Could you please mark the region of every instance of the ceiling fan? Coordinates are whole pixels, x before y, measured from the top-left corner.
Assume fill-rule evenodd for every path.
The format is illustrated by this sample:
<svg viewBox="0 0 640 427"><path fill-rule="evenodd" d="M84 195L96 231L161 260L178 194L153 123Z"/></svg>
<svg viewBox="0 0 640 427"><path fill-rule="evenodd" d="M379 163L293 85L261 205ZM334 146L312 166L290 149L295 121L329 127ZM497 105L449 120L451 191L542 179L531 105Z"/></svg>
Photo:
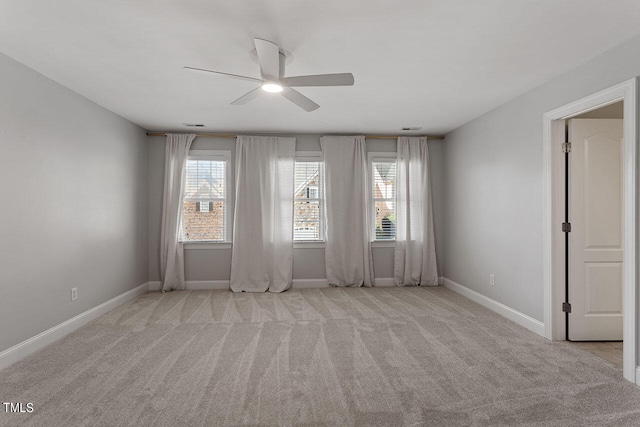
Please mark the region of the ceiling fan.
<svg viewBox="0 0 640 427"><path fill-rule="evenodd" d="M306 86L353 86L355 77L350 73L326 74L285 77L284 73L287 54L274 43L266 40L254 38L257 57L260 67L261 79L223 72L185 66L184 69L213 73L240 79L258 82L259 86L232 102L231 105L243 105L259 96L262 91L274 93L279 93L302 109L309 112L319 108L318 104L292 88Z"/></svg>

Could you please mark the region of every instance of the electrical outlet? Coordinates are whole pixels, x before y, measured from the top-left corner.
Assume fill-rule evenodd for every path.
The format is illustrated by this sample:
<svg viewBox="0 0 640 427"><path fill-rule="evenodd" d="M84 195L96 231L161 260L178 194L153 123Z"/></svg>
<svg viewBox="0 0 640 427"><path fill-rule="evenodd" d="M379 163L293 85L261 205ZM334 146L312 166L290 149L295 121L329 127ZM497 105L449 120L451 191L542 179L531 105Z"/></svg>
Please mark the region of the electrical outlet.
<svg viewBox="0 0 640 427"><path fill-rule="evenodd" d="M71 301L75 301L77 298L77 287L75 287L71 289Z"/></svg>
<svg viewBox="0 0 640 427"><path fill-rule="evenodd" d="M495 276L494 274L490 274L489 277L489 281L490 285L494 286L495 284Z"/></svg>

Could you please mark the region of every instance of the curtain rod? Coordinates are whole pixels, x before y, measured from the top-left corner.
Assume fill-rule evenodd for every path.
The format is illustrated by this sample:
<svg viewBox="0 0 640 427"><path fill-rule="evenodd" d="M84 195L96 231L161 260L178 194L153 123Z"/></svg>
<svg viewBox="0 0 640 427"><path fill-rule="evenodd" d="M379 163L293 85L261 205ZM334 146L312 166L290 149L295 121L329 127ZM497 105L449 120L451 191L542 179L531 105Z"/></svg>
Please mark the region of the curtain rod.
<svg viewBox="0 0 640 427"><path fill-rule="evenodd" d="M196 137L206 137L229 138L235 138L239 135L232 134L214 133L195 133ZM394 139L400 137L397 135L363 135L368 139ZM427 139L436 140L444 140L446 137L439 135L426 135ZM163 132L146 132L147 136L166 136L167 134ZM403 135L406 136L423 136L421 135Z"/></svg>

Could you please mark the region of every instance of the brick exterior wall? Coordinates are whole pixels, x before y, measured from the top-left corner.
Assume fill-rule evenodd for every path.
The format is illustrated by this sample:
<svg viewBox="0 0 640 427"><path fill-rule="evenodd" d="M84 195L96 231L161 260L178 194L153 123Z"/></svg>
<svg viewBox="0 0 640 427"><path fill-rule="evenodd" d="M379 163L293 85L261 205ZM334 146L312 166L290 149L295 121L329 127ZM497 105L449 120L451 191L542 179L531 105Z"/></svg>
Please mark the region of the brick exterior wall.
<svg viewBox="0 0 640 427"><path fill-rule="evenodd" d="M184 202L183 207L183 218L184 230L187 240L224 240L223 201L214 201L211 209L207 212L198 212L196 209L196 201ZM204 204L209 202L200 202Z"/></svg>
<svg viewBox="0 0 640 427"><path fill-rule="evenodd" d="M186 201L183 205L183 221L186 240L215 240L220 241L224 239L223 201L215 201L209 212L200 212L196 210L196 201ZM305 228L311 229L305 233L310 239L317 238L321 238L318 221L320 217L319 207L318 203L313 201L308 202L302 197L305 196L308 187L304 187L296 195L294 202L294 228L300 229ZM385 208L379 208L380 204L376 210L376 229L381 228L382 219L393 212ZM308 186L318 186L317 180L313 180L308 183ZM377 197L381 197L380 191L376 188L375 192ZM396 218L392 218L394 222Z"/></svg>

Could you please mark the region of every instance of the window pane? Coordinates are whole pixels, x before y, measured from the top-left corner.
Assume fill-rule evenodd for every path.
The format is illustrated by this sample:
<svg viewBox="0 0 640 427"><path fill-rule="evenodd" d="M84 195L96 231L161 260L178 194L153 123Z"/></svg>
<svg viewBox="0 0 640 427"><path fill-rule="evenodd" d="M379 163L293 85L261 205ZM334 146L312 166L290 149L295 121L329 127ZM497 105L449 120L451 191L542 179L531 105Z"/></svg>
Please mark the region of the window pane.
<svg viewBox="0 0 640 427"><path fill-rule="evenodd" d="M323 181L323 163L311 161L296 161L295 166L294 221L294 241L317 241L323 239L322 225L323 211L322 199L323 195L322 189Z"/></svg>
<svg viewBox="0 0 640 427"><path fill-rule="evenodd" d="M185 191L185 199L200 199L204 198L208 199L225 197L225 161L197 160L187 160L187 169Z"/></svg>
<svg viewBox="0 0 640 427"><path fill-rule="evenodd" d="M295 200L294 203L294 210L295 222L294 226L297 226L297 222L306 222L310 221L319 222L321 217L320 208L320 202L316 200L314 201L307 201Z"/></svg>
<svg viewBox="0 0 640 427"><path fill-rule="evenodd" d="M187 240L224 240L224 214L225 208L223 200L207 201L201 200L199 201L185 201L183 205L183 215L184 237ZM207 210L202 210L205 205ZM200 210L196 209L200 206Z"/></svg>
<svg viewBox="0 0 640 427"><path fill-rule="evenodd" d="M396 233L395 202L392 200L385 200L383 201L379 200L375 202L375 232L376 240L391 240L395 239Z"/></svg>
<svg viewBox="0 0 640 427"><path fill-rule="evenodd" d="M226 225L225 199L226 195L226 162L222 160L187 160L185 191L183 207L183 236L185 240L211 240L224 241Z"/></svg>
<svg viewBox="0 0 640 427"><path fill-rule="evenodd" d="M372 161L373 179L373 193L375 213L375 240L394 240L396 237L396 223L395 208L396 186L396 164L395 160Z"/></svg>
<svg viewBox="0 0 640 427"><path fill-rule="evenodd" d="M296 200L294 203L294 240L298 241L321 240L321 222L320 222L322 215L321 210L321 203L317 200L303 201L305 200Z"/></svg>
<svg viewBox="0 0 640 427"><path fill-rule="evenodd" d="M316 198L319 191L320 181L320 162L295 162L295 198ZM316 196L311 196L312 192Z"/></svg>
<svg viewBox="0 0 640 427"><path fill-rule="evenodd" d="M374 177L374 199L383 198L387 198L391 199L395 198L396 184L396 165L395 161L386 161L382 162L373 162Z"/></svg>

